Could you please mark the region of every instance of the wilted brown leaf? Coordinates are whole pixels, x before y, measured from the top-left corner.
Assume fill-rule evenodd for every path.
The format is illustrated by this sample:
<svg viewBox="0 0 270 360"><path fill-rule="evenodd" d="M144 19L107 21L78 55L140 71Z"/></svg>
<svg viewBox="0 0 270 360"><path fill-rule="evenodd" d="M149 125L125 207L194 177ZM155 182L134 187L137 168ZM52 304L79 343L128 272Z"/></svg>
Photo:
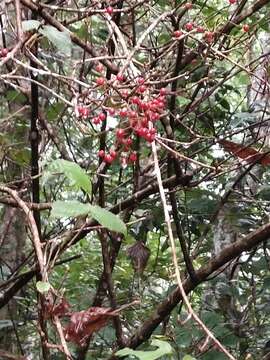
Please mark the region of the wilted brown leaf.
<svg viewBox="0 0 270 360"><path fill-rule="evenodd" d="M270 156L266 153L262 153L251 147L245 146L226 140L222 139L224 140L219 140L218 143L222 145L225 150L230 152L234 155L242 159L243 159L249 163L253 163L256 162L260 164L265 166L270 165Z"/></svg>
<svg viewBox="0 0 270 360"><path fill-rule="evenodd" d="M98 331L108 323L113 317L118 316L118 313L109 308L97 307L92 307L87 310L73 313L70 318L70 321L64 331L66 340L71 341L75 343L80 346L83 346L85 343L87 338L93 334L93 333Z"/></svg>

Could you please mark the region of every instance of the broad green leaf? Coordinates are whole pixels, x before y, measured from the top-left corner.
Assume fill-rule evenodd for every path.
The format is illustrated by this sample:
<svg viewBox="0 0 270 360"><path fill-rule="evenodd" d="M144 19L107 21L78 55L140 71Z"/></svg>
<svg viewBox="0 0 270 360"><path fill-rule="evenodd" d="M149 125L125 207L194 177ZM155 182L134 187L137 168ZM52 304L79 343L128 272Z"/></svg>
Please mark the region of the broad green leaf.
<svg viewBox="0 0 270 360"><path fill-rule="evenodd" d="M22 28L24 32L30 31L36 29L41 25L40 21L36 20L25 20L27 21L22 21Z"/></svg>
<svg viewBox="0 0 270 360"><path fill-rule="evenodd" d="M87 174L78 164L65 160L61 159L57 159L50 164L50 169L53 171L64 173L65 176L75 185L80 188L81 188L90 195L91 193L91 182L88 175Z"/></svg>
<svg viewBox="0 0 270 360"><path fill-rule="evenodd" d="M92 206L88 204L84 204L77 201L57 201L52 204L52 206L51 217L58 218L76 217L79 216L88 214L90 211L90 206Z"/></svg>
<svg viewBox="0 0 270 360"><path fill-rule="evenodd" d="M105 209L95 205L95 206L90 205L90 213L92 217L96 220L103 226L112 231L123 233L126 237L127 231L126 226L124 222L120 219L120 217L116 215Z"/></svg>
<svg viewBox="0 0 270 360"><path fill-rule="evenodd" d="M48 292L51 286L48 282L39 281L36 283L36 287L37 289L40 293L44 293Z"/></svg>
<svg viewBox="0 0 270 360"><path fill-rule="evenodd" d="M101 225L112 231L122 233L126 236L127 232L126 226L124 222L116 215L107 210L96 205L86 204L77 201L71 200L73 201L55 201L52 205L51 217L58 218L76 217L78 216L90 214L92 218L98 221L100 225Z"/></svg>
<svg viewBox="0 0 270 360"><path fill-rule="evenodd" d="M49 41L60 51L69 56L70 56L71 52L72 44L68 31L60 31L54 27L49 25L44 25L39 31L41 34L48 38Z"/></svg>
<svg viewBox="0 0 270 360"><path fill-rule="evenodd" d="M195 358L189 355L185 355L183 359L184 360L197 360Z"/></svg>
<svg viewBox="0 0 270 360"><path fill-rule="evenodd" d="M125 348L116 352L116 355L121 357L124 356L130 355L135 356L141 360L154 360L159 358L167 354L171 354L172 352L172 348L170 344L168 342L155 339L156 340L152 340L151 345L157 347L158 347L158 349L151 351L142 351L138 350L136 351L132 349L128 348Z"/></svg>
<svg viewBox="0 0 270 360"><path fill-rule="evenodd" d="M188 104L189 102L190 104L190 99L184 98L186 97L178 96L176 98L176 102L178 106L184 106Z"/></svg>

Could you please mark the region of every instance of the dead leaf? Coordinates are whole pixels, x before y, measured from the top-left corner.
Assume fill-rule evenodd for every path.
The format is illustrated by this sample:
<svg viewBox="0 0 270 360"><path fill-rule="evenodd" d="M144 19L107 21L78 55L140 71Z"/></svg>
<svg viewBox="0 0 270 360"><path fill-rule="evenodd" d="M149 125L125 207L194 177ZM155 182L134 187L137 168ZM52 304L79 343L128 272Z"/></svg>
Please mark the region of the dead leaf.
<svg viewBox="0 0 270 360"><path fill-rule="evenodd" d="M222 145L225 150L230 152L234 155L242 159L243 159L249 163L254 163L256 162L260 164L265 166L270 165L270 156L266 153L260 152L255 149L254 148L238 144L231 141L226 140L222 139L224 140L219 140L218 143Z"/></svg>
<svg viewBox="0 0 270 360"><path fill-rule="evenodd" d="M118 313L110 308L96 307L92 307L87 310L73 313L70 318L70 322L64 331L66 340L71 341L75 343L80 346L84 345L86 341L93 333L98 331L106 325L113 317L118 316Z"/></svg>

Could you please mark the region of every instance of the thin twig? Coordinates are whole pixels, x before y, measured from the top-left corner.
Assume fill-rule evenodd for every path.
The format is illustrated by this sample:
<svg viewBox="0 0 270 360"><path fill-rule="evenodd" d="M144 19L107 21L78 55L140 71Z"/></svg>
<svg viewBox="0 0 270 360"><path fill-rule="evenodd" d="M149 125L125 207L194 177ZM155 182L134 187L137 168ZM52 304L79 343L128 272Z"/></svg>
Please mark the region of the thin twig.
<svg viewBox="0 0 270 360"><path fill-rule="evenodd" d="M172 257L176 275L177 281L181 295L189 313L192 317L203 330L209 338L211 338L220 350L232 360L236 360L218 340L210 330L206 326L197 315L194 311L189 301L184 289L181 278L180 272L178 267L178 263L176 251L176 247L173 235L170 218L168 207L166 200L165 192L163 187L160 169L159 166L156 145L154 141L152 144L152 151L154 160L156 177L158 183L161 200L163 208L165 220L168 230L168 235L172 251Z"/></svg>
<svg viewBox="0 0 270 360"><path fill-rule="evenodd" d="M16 201L19 207L23 210L26 215L27 221L32 234L32 239L39 265L40 271L42 278L43 281L47 281L47 274L45 270L45 266L43 253L42 250L42 246L39 235L39 232L32 212L27 205L18 195L16 191L2 185L0 185L0 191L7 193Z"/></svg>

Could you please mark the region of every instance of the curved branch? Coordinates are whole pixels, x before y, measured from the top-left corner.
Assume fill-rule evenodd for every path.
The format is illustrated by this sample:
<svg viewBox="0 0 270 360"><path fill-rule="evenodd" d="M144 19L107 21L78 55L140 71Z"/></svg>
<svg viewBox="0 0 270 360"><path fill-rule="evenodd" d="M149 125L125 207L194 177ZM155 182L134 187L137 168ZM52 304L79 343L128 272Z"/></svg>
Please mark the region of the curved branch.
<svg viewBox="0 0 270 360"><path fill-rule="evenodd" d="M207 280L209 276L221 268L227 263L240 256L243 252L248 251L257 246L261 243L268 240L270 237L270 223L268 223L241 239L240 239L231 245L225 248L216 256L209 261L208 265L202 267L196 271L196 276L199 284ZM157 327L171 312L174 308L182 299L179 288L177 288L158 306L152 314L129 340L127 346L131 348L136 348L150 337L153 332ZM195 289L197 285L195 285L189 277L182 283L186 294L190 293L191 291Z"/></svg>

